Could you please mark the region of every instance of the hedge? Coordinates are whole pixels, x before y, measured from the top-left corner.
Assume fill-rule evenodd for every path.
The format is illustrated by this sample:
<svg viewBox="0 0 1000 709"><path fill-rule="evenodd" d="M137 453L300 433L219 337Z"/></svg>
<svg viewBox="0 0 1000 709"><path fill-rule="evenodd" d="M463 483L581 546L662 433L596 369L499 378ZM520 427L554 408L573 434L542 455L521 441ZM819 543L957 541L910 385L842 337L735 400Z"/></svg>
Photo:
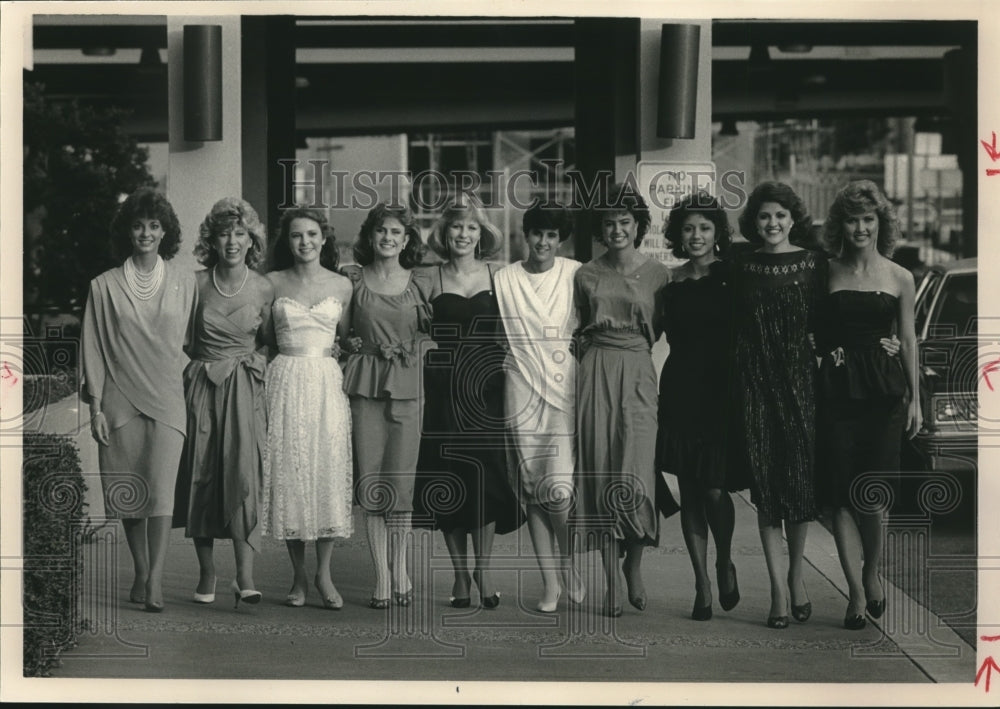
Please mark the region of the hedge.
<svg viewBox="0 0 1000 709"><path fill-rule="evenodd" d="M63 435L27 433L23 440L23 597L24 625L23 648L24 675L29 677L48 676L52 668L58 666L60 652L76 645L76 640L83 627L80 617L83 574L83 524L86 505L84 498L85 488L78 451L72 439Z"/></svg>

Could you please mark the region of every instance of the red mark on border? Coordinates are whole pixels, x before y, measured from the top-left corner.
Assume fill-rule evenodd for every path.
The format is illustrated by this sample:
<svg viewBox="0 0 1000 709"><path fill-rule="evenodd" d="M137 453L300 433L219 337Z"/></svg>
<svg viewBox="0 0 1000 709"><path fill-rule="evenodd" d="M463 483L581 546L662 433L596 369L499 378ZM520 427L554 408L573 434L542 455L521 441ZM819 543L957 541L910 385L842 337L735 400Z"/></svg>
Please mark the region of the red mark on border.
<svg viewBox="0 0 1000 709"><path fill-rule="evenodd" d="M10 368L8 363L4 361L2 368L4 373L0 374L0 378L7 380L10 385L14 385L18 382L18 378L14 375Z"/></svg>
<svg viewBox="0 0 1000 709"><path fill-rule="evenodd" d="M1000 169L986 169L986 175L989 176L994 176L1000 174Z"/></svg>
<svg viewBox="0 0 1000 709"><path fill-rule="evenodd" d="M981 140L981 143L992 161L995 162L1000 158L1000 151L997 150L996 143L996 134L994 130L992 134L992 144L988 144L985 140Z"/></svg>
<svg viewBox="0 0 1000 709"><path fill-rule="evenodd" d="M990 381L988 374L1000 370L1000 359L998 359L985 365L983 369L983 377L986 381L987 385L991 391L995 390Z"/></svg>
<svg viewBox="0 0 1000 709"><path fill-rule="evenodd" d="M981 640L988 642L996 641L1000 641L1000 635L995 635L997 636L981 636Z"/></svg>
<svg viewBox="0 0 1000 709"><path fill-rule="evenodd" d="M974 686L978 686L980 681L985 673L985 678L984 691L989 694L991 674L995 669L1000 674L1000 668L992 656L988 656L982 664L976 676Z"/></svg>

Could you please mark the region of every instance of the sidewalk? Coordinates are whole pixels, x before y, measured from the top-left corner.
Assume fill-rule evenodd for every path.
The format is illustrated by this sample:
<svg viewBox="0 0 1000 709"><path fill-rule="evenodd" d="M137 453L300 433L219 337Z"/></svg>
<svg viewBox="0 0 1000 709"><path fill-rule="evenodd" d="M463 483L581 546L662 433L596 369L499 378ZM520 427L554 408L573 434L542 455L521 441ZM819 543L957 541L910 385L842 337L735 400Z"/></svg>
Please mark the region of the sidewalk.
<svg viewBox="0 0 1000 709"><path fill-rule="evenodd" d="M660 547L646 551L643 568L649 602L643 613L625 604L623 617L612 620L597 614L603 593L598 555L581 556L590 592L583 609L571 609L563 599L557 614L545 615L532 610L542 588L526 527L496 540L494 578L503 600L498 610L452 609L448 603L452 576L441 534L416 531L412 567L417 596L413 607L376 611L366 607L374 582L362 518L356 515L354 537L338 541L334 554L334 580L346 603L339 613L323 609L313 588L303 609L283 606L290 581L290 567L283 544L266 539L256 559L255 580L265 598L259 606L233 609L233 595L226 590L235 573L230 545L217 542L218 592L215 603L204 607L190 601L198 575L193 545L179 529L173 531L164 580L166 610L154 615L127 601L132 568L120 526L107 525L96 543L85 546L85 594L83 615L91 624L54 676L88 678L245 678L262 679L730 682L972 682L975 674L975 652L936 617L889 584L887 615L861 632L841 628L847 600L832 538L819 523L810 528L805 581L814 609L810 620L779 631L766 628L769 587L753 509L746 498L737 494L733 552L743 601L729 614L717 607L710 623L689 619L694 597L693 577L676 515L662 524ZM72 398L46 413L47 430L70 433L77 419ZM96 453L85 420L76 435L86 472L96 472ZM89 476L92 519L100 516L98 478Z"/></svg>

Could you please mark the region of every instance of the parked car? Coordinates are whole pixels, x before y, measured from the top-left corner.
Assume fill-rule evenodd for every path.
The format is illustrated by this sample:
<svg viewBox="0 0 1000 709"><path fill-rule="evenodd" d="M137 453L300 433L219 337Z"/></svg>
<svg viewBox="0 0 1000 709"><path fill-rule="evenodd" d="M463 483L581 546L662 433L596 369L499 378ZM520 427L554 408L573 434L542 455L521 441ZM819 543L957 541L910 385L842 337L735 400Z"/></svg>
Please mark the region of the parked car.
<svg viewBox="0 0 1000 709"><path fill-rule="evenodd" d="M904 463L926 471L945 471L958 475L963 491L972 493L967 502L975 497L978 457L978 387L979 381L977 287L977 259L971 258L931 266L917 287L915 303L919 375L919 392L924 424L915 438L904 447Z"/></svg>

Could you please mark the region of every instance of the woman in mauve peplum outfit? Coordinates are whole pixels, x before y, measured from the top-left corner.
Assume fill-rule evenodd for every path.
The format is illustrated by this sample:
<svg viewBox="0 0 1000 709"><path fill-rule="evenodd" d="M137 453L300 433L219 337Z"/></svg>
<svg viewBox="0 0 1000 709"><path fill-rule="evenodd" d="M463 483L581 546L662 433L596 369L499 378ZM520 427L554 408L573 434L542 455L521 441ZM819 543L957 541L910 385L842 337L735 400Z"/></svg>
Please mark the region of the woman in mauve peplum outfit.
<svg viewBox="0 0 1000 709"><path fill-rule="evenodd" d="M343 269L354 285L351 326L344 386L351 402L355 462L357 467L356 499L365 512L368 540L376 574L376 587L368 606L377 610L388 609L392 598L400 606L410 605L413 595L412 584L406 568L406 556L412 520L414 481L420 438L421 352L428 347L430 319L429 295L431 288L426 270L415 269L424 251L416 221L409 209L380 203L369 212L353 248L356 265Z"/></svg>

